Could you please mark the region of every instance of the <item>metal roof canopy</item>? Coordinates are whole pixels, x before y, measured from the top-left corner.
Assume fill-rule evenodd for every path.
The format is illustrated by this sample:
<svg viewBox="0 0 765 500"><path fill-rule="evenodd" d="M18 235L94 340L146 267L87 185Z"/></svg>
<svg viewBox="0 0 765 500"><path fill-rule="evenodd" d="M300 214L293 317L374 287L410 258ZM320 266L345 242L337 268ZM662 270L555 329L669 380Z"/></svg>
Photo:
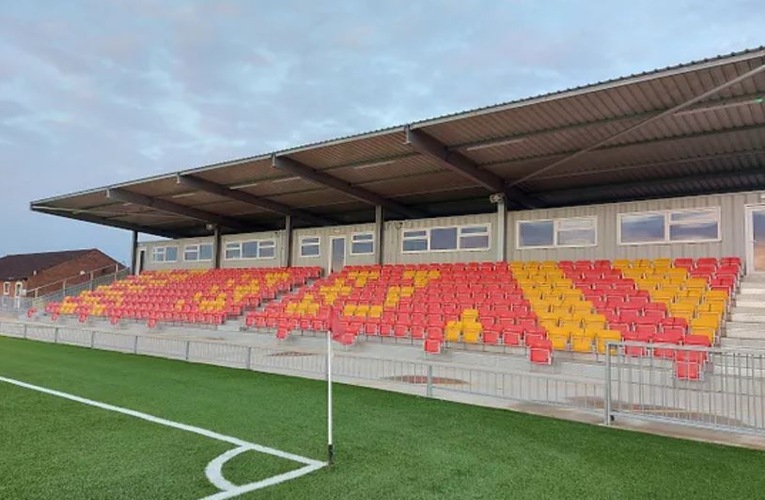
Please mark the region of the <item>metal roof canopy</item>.
<svg viewBox="0 0 765 500"><path fill-rule="evenodd" d="M493 211L489 195L503 192L511 209L541 208L765 188L765 47L759 48L456 114L247 158L32 202L31 210L95 223L169 237L209 235L215 225L232 232L270 230L284 227L284 218L289 215L298 226L373 222L375 206L382 206L393 216L409 218Z"/></svg>

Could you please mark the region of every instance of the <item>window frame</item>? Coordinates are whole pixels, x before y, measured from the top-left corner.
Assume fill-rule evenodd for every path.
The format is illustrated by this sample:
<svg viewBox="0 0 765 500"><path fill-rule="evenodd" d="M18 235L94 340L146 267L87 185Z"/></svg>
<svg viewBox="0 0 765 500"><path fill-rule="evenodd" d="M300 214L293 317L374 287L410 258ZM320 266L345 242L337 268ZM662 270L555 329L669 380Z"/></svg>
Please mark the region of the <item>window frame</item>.
<svg viewBox="0 0 765 500"><path fill-rule="evenodd" d="M10 295L11 287L11 282L7 281L6 280L3 284L3 295L8 296Z"/></svg>
<svg viewBox="0 0 765 500"><path fill-rule="evenodd" d="M492 228L490 222L477 222L479 223L445 225L441 225L423 228L403 227L400 230L400 240L399 251L403 254L442 253L457 252L483 252L490 251L492 247ZM452 249L431 249L431 245L432 231L441 229L456 229L456 248ZM427 248L423 250L404 250L404 241L419 240L424 236L412 237L406 237L404 233L413 231L421 231L425 233L424 237L426 241ZM462 248L461 243L463 237L470 237L473 236L486 236L487 240L487 246L476 248ZM463 233L463 229L468 228L479 227L482 226L486 228L485 233Z"/></svg>
<svg viewBox="0 0 765 500"><path fill-rule="evenodd" d="M590 248L597 247L599 239L598 222L598 215L587 215L583 216L563 217L552 218L517 220L515 227L515 249L521 251L555 249L586 248ZM572 220L591 220L594 233L594 242L586 244L572 244L565 245L559 244L559 235L561 222ZM553 222L553 245L526 246L522 246L520 234L520 228L523 223L536 223L540 222Z"/></svg>
<svg viewBox="0 0 765 500"><path fill-rule="evenodd" d="M298 257L303 258L312 259L321 257L321 236L315 235L306 235L299 238L299 244ZM317 246L317 253L309 255L304 254L305 240L311 240L315 239L317 243L312 243L308 246L314 247L312 246Z"/></svg>
<svg viewBox="0 0 765 500"><path fill-rule="evenodd" d="M364 231L362 232L357 232L351 233L350 238L350 247L349 256L357 256L374 255L376 251L376 237L374 232L370 231ZM364 244L371 243L371 251L367 252L354 252L354 244L358 244ZM369 240L355 241L358 236L367 236L371 237Z"/></svg>
<svg viewBox="0 0 765 500"><path fill-rule="evenodd" d="M268 260L277 258L276 245L276 240L272 238L266 238L268 239L263 239L228 241L223 245L223 260L227 261L250 260ZM252 257L248 257L244 255L244 244L249 243L256 243L256 256ZM261 250L265 243L269 247L273 248L274 251L272 256L261 256ZM235 249L231 247L235 247L238 252L239 257L229 257L228 252Z"/></svg>
<svg viewBox="0 0 765 500"><path fill-rule="evenodd" d="M718 243L722 241L722 226L721 206L714 206L712 207L702 207L660 210L653 210L638 212L621 212L617 214L617 245L622 246L663 245L689 244L712 243ZM707 239L672 240L670 228L672 225L681 226L685 224L671 221L672 214L685 213L688 212L708 212L714 216L713 219L717 226L717 234L715 238ZM622 221L625 216L637 216L640 215L659 215L664 217L664 239L660 241L640 242L623 242L622 237Z"/></svg>
<svg viewBox="0 0 765 500"><path fill-rule="evenodd" d="M165 246L153 246L151 252L151 263L178 263L179 251L178 245L167 245ZM176 258L172 260L167 258L167 250L173 248L176 250ZM163 257L162 260L158 260L156 256L160 253L160 249Z"/></svg>
<svg viewBox="0 0 765 500"><path fill-rule="evenodd" d="M213 260L214 252L214 245L211 243L198 243L192 244L184 245L183 254L183 258L184 262L209 262ZM202 258L201 252L202 246L210 246L211 252L210 258ZM197 257L193 259L187 258L187 252L196 247L196 253Z"/></svg>

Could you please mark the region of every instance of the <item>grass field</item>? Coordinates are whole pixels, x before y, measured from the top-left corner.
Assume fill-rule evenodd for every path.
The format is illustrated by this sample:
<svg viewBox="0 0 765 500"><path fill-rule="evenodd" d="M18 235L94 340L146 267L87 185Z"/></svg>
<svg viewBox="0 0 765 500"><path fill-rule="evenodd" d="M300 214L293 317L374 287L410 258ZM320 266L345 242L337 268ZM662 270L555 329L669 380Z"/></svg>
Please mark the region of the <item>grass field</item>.
<svg viewBox="0 0 765 500"><path fill-rule="evenodd" d="M331 499L618 498L762 498L765 494L765 453L677 440L349 386L337 385L335 431L337 464L239 498ZM123 407L319 460L325 458L325 385L321 382L0 337L0 376ZM204 477L206 464L234 446L192 433L0 382L0 499L56 498L97 498L186 499L201 498L219 491ZM223 466L224 477L236 484L253 482L302 467L296 462L257 452L246 452Z"/></svg>

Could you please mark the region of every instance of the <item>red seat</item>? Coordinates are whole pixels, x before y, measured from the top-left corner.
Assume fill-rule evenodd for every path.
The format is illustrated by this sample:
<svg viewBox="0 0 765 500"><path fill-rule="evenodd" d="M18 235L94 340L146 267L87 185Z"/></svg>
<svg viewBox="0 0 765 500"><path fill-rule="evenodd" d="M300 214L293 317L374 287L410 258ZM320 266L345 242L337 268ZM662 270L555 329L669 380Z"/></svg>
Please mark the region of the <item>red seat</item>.
<svg viewBox="0 0 765 500"><path fill-rule="evenodd" d="M529 360L535 364L543 364L550 365L552 362L552 342L547 339L532 341L532 345L529 346Z"/></svg>
<svg viewBox="0 0 765 500"><path fill-rule="evenodd" d="M675 375L677 379L681 380L696 381L701 380L703 371L703 362L695 360L677 360L675 363Z"/></svg>
<svg viewBox="0 0 765 500"><path fill-rule="evenodd" d="M498 344L499 338L499 333L495 330L484 330L482 335L482 339L485 344L489 344L494 345Z"/></svg>
<svg viewBox="0 0 765 500"><path fill-rule="evenodd" d="M438 340L432 339L426 339L424 343L424 349L426 353L433 354L438 354L441 352L442 342Z"/></svg>

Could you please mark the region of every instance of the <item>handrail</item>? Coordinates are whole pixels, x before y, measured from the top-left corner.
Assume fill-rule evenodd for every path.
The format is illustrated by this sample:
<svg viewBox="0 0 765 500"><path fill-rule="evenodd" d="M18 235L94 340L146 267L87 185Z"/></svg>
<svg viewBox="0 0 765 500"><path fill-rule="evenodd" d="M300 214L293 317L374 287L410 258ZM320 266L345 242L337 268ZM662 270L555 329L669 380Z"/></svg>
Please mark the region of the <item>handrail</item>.
<svg viewBox="0 0 765 500"><path fill-rule="evenodd" d="M113 269L113 274L118 274L123 269L127 268L121 264L117 263L116 264L112 264L88 271L69 276L60 280L45 284L31 290L27 290L26 297L38 298L39 292L42 289L48 289L60 284L61 284L60 291L65 290L67 281L73 280L89 274L91 279L85 281L92 281L96 278L95 274L107 269ZM47 295L58 293L54 291L45 295ZM81 285L82 282L76 283Z"/></svg>

